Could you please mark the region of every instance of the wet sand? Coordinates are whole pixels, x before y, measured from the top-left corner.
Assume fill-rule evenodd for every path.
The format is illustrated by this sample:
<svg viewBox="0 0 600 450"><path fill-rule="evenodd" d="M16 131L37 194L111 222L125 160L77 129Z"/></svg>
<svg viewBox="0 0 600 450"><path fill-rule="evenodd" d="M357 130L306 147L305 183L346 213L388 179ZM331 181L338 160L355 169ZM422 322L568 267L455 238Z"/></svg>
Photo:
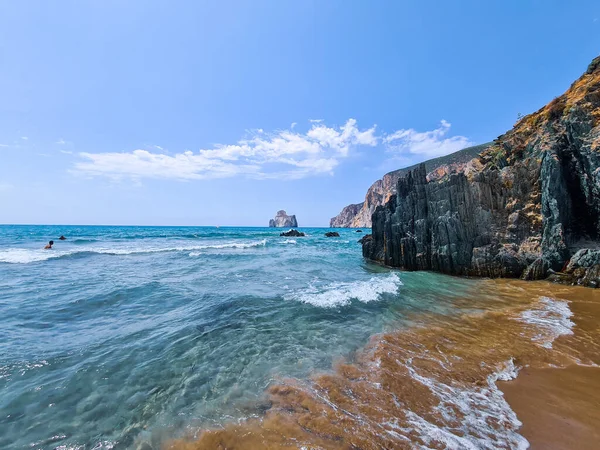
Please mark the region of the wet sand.
<svg viewBox="0 0 600 450"><path fill-rule="evenodd" d="M529 440L533 448L590 448L597 441L599 388L598 369L578 366L600 364L600 292L587 288L559 286L547 283L498 280L473 281L473 289L462 298L454 300L454 315L423 315L412 317L414 326L374 337L351 363L339 363L330 373L318 374L308 380L282 380L268 388L265 395L270 407L265 413L239 424L227 424L221 429L201 430L183 439L167 443L166 448L191 450L210 449L359 449L466 448L499 449L526 448ZM498 380L512 380L521 370L516 381L503 382L504 396L498 386Z"/></svg>
<svg viewBox="0 0 600 450"><path fill-rule="evenodd" d="M509 404L523 424L519 431L531 444L531 449L564 450L570 449L589 450L600 448L600 367L589 367L578 365L570 365L563 368L524 368L515 380L497 383ZM562 292L563 296L572 298L570 306L575 324L573 335L559 338L555 346L558 350L583 359L592 364L600 364L599 344L600 338L600 303L598 299L599 292L592 290L584 290L576 288L571 292Z"/></svg>
<svg viewBox="0 0 600 450"><path fill-rule="evenodd" d="M574 449L585 450L594 450L600 448L600 368L573 365L566 368L523 369L515 381L497 383L512 409L524 424L519 431L531 444L531 449L560 450Z"/></svg>

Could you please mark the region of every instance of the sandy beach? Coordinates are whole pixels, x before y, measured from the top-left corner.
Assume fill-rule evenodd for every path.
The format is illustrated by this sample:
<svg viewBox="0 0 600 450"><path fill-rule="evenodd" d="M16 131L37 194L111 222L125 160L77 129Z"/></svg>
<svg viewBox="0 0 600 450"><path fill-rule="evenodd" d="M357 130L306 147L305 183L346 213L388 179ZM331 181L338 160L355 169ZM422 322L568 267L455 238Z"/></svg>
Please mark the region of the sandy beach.
<svg viewBox="0 0 600 450"><path fill-rule="evenodd" d="M570 307L573 313L572 319L575 324L572 335L559 338L555 345L557 350L583 360L593 367L574 364L563 367L524 368L516 379L508 382L499 382L499 387L504 393L509 404L523 423L520 433L530 442L532 449L564 450L569 449L597 449L600 441L600 368L592 365L599 364L598 341L600 337L600 305L598 292L574 287L570 293L561 290L560 294L572 297Z"/></svg>
<svg viewBox="0 0 600 450"><path fill-rule="evenodd" d="M600 441L600 368L573 365L565 368L523 369L516 380L508 382L500 382L499 386L504 393L509 404L523 423L520 433L531 443L531 449L561 450L572 449L597 449Z"/></svg>

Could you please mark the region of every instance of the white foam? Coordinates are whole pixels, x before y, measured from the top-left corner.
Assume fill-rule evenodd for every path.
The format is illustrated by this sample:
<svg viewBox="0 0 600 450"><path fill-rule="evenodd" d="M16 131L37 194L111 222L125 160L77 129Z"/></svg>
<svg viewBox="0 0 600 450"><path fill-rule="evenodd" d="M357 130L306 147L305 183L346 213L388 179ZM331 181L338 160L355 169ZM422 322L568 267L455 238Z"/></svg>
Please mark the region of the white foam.
<svg viewBox="0 0 600 450"><path fill-rule="evenodd" d="M533 341L545 348L551 348L555 339L562 335L568 335L573 334L572 328L575 324L569 319L573 315L566 300L559 300L546 297L541 297L535 309L524 311L517 320L535 326L535 334L532 338Z"/></svg>
<svg viewBox="0 0 600 450"><path fill-rule="evenodd" d="M40 249L38 250L27 249L12 248L0 251L0 262L18 264L24 264L34 262L42 261L54 258L58 258L69 254L69 252L61 251L53 251Z"/></svg>
<svg viewBox="0 0 600 450"><path fill-rule="evenodd" d="M498 380L509 380L517 377L518 371L512 359L499 367L487 379L487 386L474 387L446 384L436 380L419 375L409 362L407 366L412 377L430 389L440 399L436 409L440 414L444 423L435 423L411 411L406 412L410 425L416 429L427 448L441 444L448 450L510 448L526 450L529 446L528 440L516 432L522 424L504 398L503 394L494 383Z"/></svg>
<svg viewBox="0 0 600 450"><path fill-rule="evenodd" d="M378 300L381 294L386 293L395 293L402 284L396 272L385 276L372 277L369 281L345 282L340 282L332 283L323 287L316 287L312 285L307 288L284 295L284 299L298 301L321 307L333 307L347 305L353 298L365 303Z"/></svg>
<svg viewBox="0 0 600 450"><path fill-rule="evenodd" d="M252 242L232 242L220 244L213 244L182 246L168 247L125 247L119 248L91 247L79 247L68 250L60 250L54 249L50 250L36 249L11 248L0 251L0 263L4 263L23 264L48 260L68 256L85 253L92 253L114 255L125 255L155 253L168 252L178 252L189 251L198 253L190 253L190 256L198 256L202 250L219 249L243 249L255 247L266 246L268 240L264 240Z"/></svg>
<svg viewBox="0 0 600 450"><path fill-rule="evenodd" d="M284 244L295 244L298 242L295 240L291 239L287 239L281 242Z"/></svg>

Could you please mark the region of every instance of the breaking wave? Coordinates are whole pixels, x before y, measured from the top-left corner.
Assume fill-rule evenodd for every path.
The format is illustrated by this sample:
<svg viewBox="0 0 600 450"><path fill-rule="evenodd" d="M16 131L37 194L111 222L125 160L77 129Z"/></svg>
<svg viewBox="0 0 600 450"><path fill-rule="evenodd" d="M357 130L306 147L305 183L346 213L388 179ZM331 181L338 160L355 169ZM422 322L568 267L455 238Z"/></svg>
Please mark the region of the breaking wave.
<svg viewBox="0 0 600 450"><path fill-rule="evenodd" d="M353 299L366 303L378 300L381 294L387 293L391 294L396 293L398 289L402 284L399 277L395 272L383 277L373 277L368 281L346 282L340 282L332 283L323 287L317 287L313 286L284 295L284 300L292 300L310 304L321 307L334 307L346 305Z"/></svg>
<svg viewBox="0 0 600 450"><path fill-rule="evenodd" d="M242 249L266 246L268 240L264 239L260 241L250 242L235 242L220 244L192 245L188 246L164 247L136 247L114 248L95 248L91 247L66 250L18 249L20 248L12 248L0 251L0 263L23 264L44 261L48 260L85 254L128 255L173 252L191 252L190 256L198 256L202 250L221 249Z"/></svg>

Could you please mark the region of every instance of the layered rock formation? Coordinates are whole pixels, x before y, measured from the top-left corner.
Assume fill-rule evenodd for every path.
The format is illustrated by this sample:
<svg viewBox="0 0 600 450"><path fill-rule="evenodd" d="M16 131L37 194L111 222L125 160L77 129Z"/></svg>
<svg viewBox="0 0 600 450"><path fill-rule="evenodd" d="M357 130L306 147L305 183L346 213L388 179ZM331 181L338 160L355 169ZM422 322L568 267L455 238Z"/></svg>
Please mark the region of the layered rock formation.
<svg viewBox="0 0 600 450"><path fill-rule="evenodd" d="M269 223L269 227L290 227L294 228L299 226L298 225L295 215L287 215L286 210L279 210L276 215L274 219L270 219Z"/></svg>
<svg viewBox="0 0 600 450"><path fill-rule="evenodd" d="M585 74L572 85L568 91L538 111L523 118L508 132L464 166L455 170L428 172L425 165L421 165L397 181L396 192L384 206L377 207L372 219L373 234L363 239L363 256L390 266L413 270L434 270L450 274L501 277L545 278L550 273L564 272L564 276L554 275L555 279L581 283L592 286L600 284L600 258L595 250L600 234L600 57L594 60Z"/></svg>
<svg viewBox="0 0 600 450"><path fill-rule="evenodd" d="M341 212L330 220L330 227L334 228L351 227L354 219L362 208L363 208L364 202L362 203L349 205L343 208Z"/></svg>
<svg viewBox="0 0 600 450"><path fill-rule="evenodd" d="M377 207L385 204L389 201L390 197L396 193L396 186L399 178L405 175L418 166L416 165L386 173L381 179L376 181L368 190L363 203L349 205L343 208L341 212L330 220L330 227L349 227L354 228L371 227L371 221L372 215ZM491 144L485 144L477 146L470 147L448 155L430 160L424 163L428 171L451 171L464 164L490 145Z"/></svg>

